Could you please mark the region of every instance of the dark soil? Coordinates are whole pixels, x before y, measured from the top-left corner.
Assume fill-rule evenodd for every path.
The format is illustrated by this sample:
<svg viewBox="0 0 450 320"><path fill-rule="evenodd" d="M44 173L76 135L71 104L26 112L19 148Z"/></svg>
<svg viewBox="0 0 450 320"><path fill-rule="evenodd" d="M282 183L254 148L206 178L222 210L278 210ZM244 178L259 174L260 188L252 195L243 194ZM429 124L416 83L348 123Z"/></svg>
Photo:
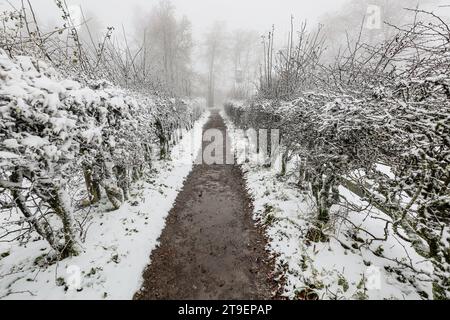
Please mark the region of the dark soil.
<svg viewBox="0 0 450 320"><path fill-rule="evenodd" d="M252 219L252 204L245 188L245 184L240 167L233 165L210 165L203 164L194 166L168 217L166 226L159 240L161 245L152 252L151 263L143 273L144 282L142 288L135 294L134 299L270 299L276 290L270 276L273 266L265 249L266 241L262 231L257 227ZM222 118L217 111L213 111L211 116L204 129L215 128L224 132L226 128Z"/></svg>

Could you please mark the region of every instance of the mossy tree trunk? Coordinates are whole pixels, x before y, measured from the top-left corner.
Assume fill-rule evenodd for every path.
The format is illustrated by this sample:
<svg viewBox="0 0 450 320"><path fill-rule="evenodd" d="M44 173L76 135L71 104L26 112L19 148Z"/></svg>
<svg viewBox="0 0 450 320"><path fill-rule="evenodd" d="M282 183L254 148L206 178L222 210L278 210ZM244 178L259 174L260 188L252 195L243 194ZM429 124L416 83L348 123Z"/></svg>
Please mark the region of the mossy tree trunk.
<svg viewBox="0 0 450 320"><path fill-rule="evenodd" d="M339 196L337 187L336 182L336 177L329 170L326 174L320 174L313 178L312 187L312 192L317 204L317 213L318 211L317 219L322 223L327 223L330 218L330 210L333 204L337 202Z"/></svg>

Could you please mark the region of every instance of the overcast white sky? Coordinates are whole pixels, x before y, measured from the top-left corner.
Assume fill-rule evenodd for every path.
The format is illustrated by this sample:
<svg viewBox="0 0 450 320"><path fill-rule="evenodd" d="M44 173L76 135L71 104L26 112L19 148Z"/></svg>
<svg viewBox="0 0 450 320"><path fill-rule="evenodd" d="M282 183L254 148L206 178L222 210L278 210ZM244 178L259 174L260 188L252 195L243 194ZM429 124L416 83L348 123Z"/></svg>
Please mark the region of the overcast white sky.
<svg viewBox="0 0 450 320"><path fill-rule="evenodd" d="M178 14L188 16L192 22L195 35L200 37L204 30L216 20L225 21L228 29L251 29L264 32L270 29L271 25L275 24L278 30L288 28L290 15L293 14L298 21L306 19L312 23L316 22L318 17L328 11L337 9L348 0L172 0L173 4L176 6ZM81 5L86 12L94 12L103 25L125 26L130 31L136 26L133 22L136 12L147 12L160 0L66 0L69 5ZM58 14L54 10L54 0L30 0L43 22L50 21L52 16ZM0 11L8 7L7 0L0 0ZM9 0L14 4L19 4L20 0Z"/></svg>
<svg viewBox="0 0 450 320"><path fill-rule="evenodd" d="M282 39L288 33L290 17L293 14L297 22L307 20L310 26L315 25L324 13L336 11L349 1L347 0L172 0L178 15L185 15L191 20L195 39L200 40L205 32L214 21L225 21L228 30L245 29L254 30L262 34L268 32L274 23L278 34ZM141 16L150 10L160 0L65 0L70 7L78 8L80 4L85 12L94 13L96 18L100 21L103 27L112 26L119 30L123 24L129 35L133 34L137 26L134 18L139 14ZM56 9L54 0L30 0L37 13L41 24L49 24L58 19L60 14ZM0 0L0 12L10 7L7 0ZM450 0L433 0L442 4L450 4ZM8 0L14 5L19 6L21 0ZM411 0L412 4L418 0ZM116 35L121 33L117 30Z"/></svg>

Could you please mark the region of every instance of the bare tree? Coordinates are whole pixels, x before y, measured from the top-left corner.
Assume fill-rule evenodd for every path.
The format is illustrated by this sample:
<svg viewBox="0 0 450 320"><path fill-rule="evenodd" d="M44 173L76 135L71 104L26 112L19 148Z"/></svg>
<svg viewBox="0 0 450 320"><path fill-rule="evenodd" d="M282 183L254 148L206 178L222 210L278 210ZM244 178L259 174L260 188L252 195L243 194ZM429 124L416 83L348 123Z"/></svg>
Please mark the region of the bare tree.
<svg viewBox="0 0 450 320"><path fill-rule="evenodd" d="M138 17L139 27L136 33L138 39L142 39L139 45L141 65L140 63L141 74L149 75L150 73L162 75L159 80L163 82L167 90L182 96L190 96L192 91L192 81L193 73L191 60L193 44L192 38L191 23L188 18L184 16L179 19L176 15L175 8L169 0L161 0L152 10L149 15Z"/></svg>
<svg viewBox="0 0 450 320"><path fill-rule="evenodd" d="M215 107L216 84L216 80L217 74L220 69L220 64L226 56L227 47L226 38L225 27L222 22L215 22L208 33L205 35L205 39L204 43L205 47L205 55L207 64L208 76L207 103L210 108Z"/></svg>

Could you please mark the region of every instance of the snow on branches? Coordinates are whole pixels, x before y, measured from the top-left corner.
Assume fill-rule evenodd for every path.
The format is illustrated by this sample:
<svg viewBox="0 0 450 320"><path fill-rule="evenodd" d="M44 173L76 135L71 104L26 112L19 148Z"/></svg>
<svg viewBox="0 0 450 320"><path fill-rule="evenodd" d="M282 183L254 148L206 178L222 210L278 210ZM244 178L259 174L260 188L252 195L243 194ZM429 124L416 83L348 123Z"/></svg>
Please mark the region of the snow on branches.
<svg viewBox="0 0 450 320"><path fill-rule="evenodd" d="M140 178L146 168L150 168L152 160L156 157L165 156L180 130L188 130L203 112L201 103L145 95L120 89L105 81L89 81L87 86L60 76L54 69L43 62L30 57L20 56L11 59L4 51L0 51L0 186L4 199L10 199L12 206L18 208L35 231L46 240L62 258L79 253L76 227L73 220L73 210L69 193L69 181L73 175L83 174L89 198L77 205L89 205L99 201L104 190L114 208L119 208L122 202L128 198L128 191L130 183Z"/></svg>
<svg viewBox="0 0 450 320"><path fill-rule="evenodd" d="M299 180L298 185L311 191L317 207L317 230L308 235L316 240L323 240L322 228L332 217L331 207L348 202L339 193L339 186L344 186L393 219L389 223L397 236L412 244L418 253L434 262L435 270L433 284L435 298L447 298L450 291L450 123L450 79L449 75L450 55L449 27L438 17L431 15L432 21L428 23L416 22L398 29L398 35L376 47L358 43L353 51L349 50L347 57L340 55L332 66L319 65L314 56L316 85L302 86L304 79L300 79L298 85L292 83L289 96L269 95L267 89L247 104L228 103L225 108L228 115L235 124L244 128L279 129L284 150L282 173L285 174L285 161L294 156L301 159L297 174ZM285 62L299 64L308 63L302 60L295 61L295 54ZM416 11L418 15L430 13Z"/></svg>

